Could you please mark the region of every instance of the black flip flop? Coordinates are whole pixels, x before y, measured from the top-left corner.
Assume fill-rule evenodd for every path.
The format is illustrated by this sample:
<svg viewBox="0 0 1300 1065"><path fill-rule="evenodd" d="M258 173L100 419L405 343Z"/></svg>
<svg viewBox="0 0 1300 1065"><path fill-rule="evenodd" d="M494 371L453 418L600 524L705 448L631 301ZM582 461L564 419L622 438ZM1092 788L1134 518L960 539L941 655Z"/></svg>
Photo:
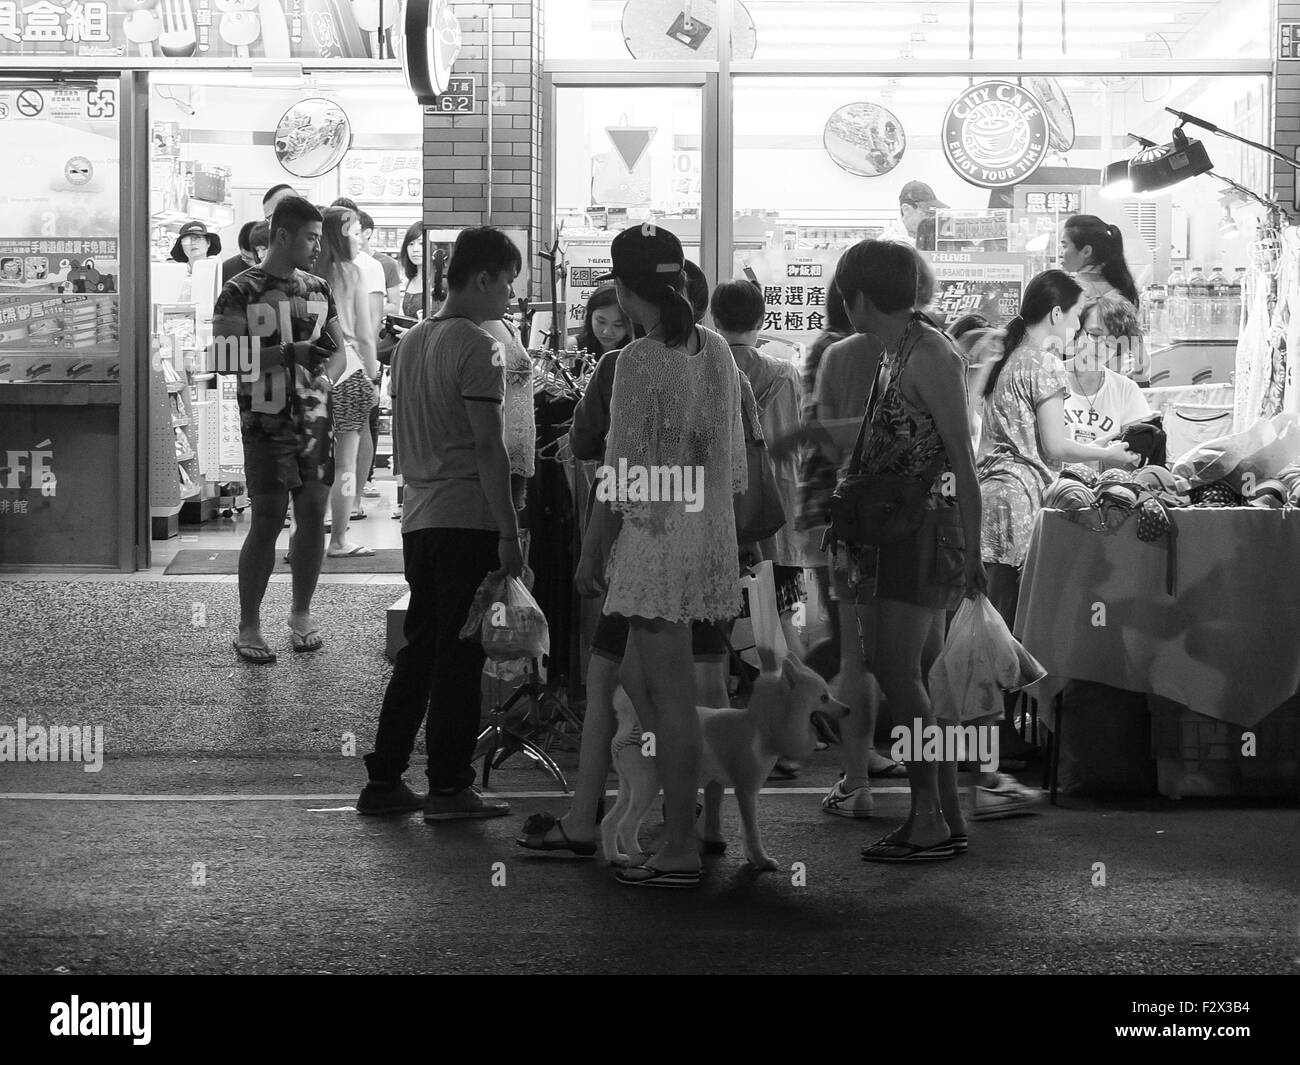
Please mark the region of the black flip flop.
<svg viewBox="0 0 1300 1065"><path fill-rule="evenodd" d="M660 870L650 865L645 865L619 871L616 875L617 882L630 886L638 886L681 889L699 887L702 877L701 871L668 871Z"/></svg>
<svg viewBox="0 0 1300 1065"><path fill-rule="evenodd" d="M947 860L953 858L956 852L951 838L925 846L885 838L861 850L861 854L863 861L893 864Z"/></svg>
<svg viewBox="0 0 1300 1065"><path fill-rule="evenodd" d="M541 852L569 851L578 856L588 857L595 856L597 848L594 842L589 843L570 840L561 822L549 813L537 813L528 818L523 827L524 836L516 838L516 843L525 849ZM557 828L564 841L546 841L544 837L551 828Z"/></svg>
<svg viewBox="0 0 1300 1065"><path fill-rule="evenodd" d="M251 663L261 665L274 664L277 660L276 653L264 644L260 646L248 641L241 641L237 637L232 640L232 647L242 659Z"/></svg>
<svg viewBox="0 0 1300 1065"><path fill-rule="evenodd" d="M727 845L726 841L701 840L701 853L707 856L718 856L725 855L727 849Z"/></svg>

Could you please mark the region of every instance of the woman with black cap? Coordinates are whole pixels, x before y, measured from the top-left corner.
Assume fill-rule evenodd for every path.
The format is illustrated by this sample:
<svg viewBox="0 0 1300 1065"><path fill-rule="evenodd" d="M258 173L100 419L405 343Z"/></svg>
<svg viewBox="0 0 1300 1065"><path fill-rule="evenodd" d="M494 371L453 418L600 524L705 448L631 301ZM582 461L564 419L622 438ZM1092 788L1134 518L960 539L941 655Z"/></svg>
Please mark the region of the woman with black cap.
<svg viewBox="0 0 1300 1065"><path fill-rule="evenodd" d="M645 729L653 732L665 800L665 834L659 847L644 866L620 870L619 882L637 886L692 887L700 883L700 859L694 824L701 744L692 661L691 621L728 620L739 612L733 495L747 486L739 375L725 340L697 326L687 297L683 248L675 235L650 223L622 231L611 244L612 272L622 309L647 335L625 346L617 361L604 466L598 472L597 504L587 529L576 582L582 595L592 597L607 591L604 612L630 618L629 648L643 672Z"/></svg>

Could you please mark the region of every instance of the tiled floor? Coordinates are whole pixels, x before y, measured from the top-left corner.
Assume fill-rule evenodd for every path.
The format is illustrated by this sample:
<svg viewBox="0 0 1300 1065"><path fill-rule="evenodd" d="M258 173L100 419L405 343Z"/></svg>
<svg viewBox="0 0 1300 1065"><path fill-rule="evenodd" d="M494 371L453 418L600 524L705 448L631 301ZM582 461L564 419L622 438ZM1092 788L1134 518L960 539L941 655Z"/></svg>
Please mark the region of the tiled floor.
<svg viewBox="0 0 1300 1065"><path fill-rule="evenodd" d="M237 584L236 575L167 575L163 572L179 551L187 549L235 550L241 547L248 527L249 510L241 514L196 526L182 526L179 537L151 542L151 568L134 573L84 573L48 571L0 573L0 580L55 580L69 582L157 581ZM400 521L390 518L396 503L396 484L389 471L376 471L374 484L380 491L380 497L363 499L363 508L367 513L367 519L351 523L349 540L374 549L402 549ZM382 584L405 585L404 577L398 573L321 574L321 584ZM291 529L286 527L277 543L277 552L287 550ZM270 579L272 583L290 583L290 575L276 573Z"/></svg>

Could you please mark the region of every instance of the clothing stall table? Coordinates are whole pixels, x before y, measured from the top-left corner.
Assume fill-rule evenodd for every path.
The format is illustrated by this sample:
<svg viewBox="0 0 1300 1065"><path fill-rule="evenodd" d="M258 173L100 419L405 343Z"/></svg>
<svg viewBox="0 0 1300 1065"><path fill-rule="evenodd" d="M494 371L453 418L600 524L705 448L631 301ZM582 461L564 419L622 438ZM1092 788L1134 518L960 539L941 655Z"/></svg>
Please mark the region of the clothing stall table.
<svg viewBox="0 0 1300 1065"><path fill-rule="evenodd" d="M1164 697L1212 719L1251 729L1300 690L1300 512L1253 508L1191 509L1170 511L1177 530L1175 595L1168 594L1166 583L1167 541L1139 541L1133 519L1112 534L1096 533L1056 510L1041 510L1032 534L1023 573L1015 634L1050 674L1035 691L1046 722L1060 736L1051 702L1069 680L1084 680Z"/></svg>

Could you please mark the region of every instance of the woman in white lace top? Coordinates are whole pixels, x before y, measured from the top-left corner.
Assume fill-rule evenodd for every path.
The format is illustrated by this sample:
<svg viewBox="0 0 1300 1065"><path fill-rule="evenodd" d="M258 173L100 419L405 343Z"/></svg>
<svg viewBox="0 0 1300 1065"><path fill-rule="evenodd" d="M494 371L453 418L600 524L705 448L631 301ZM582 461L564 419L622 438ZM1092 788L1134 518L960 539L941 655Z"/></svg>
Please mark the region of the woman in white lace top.
<svg viewBox="0 0 1300 1065"><path fill-rule="evenodd" d="M598 472L598 504L587 529L577 579L581 593L593 597L608 588L604 611L630 618L630 645L643 671L649 703L643 727L656 733L658 766L666 797L664 841L644 866L619 871L621 883L687 888L699 883L700 858L694 829L700 750L692 659L690 621L733 618L739 611L733 495L747 485L738 373L727 345L716 333L695 327L692 307L685 297L684 253L676 236L650 224L625 230L612 242L612 278L617 281L620 306L647 334L624 348L616 367L604 467Z"/></svg>

